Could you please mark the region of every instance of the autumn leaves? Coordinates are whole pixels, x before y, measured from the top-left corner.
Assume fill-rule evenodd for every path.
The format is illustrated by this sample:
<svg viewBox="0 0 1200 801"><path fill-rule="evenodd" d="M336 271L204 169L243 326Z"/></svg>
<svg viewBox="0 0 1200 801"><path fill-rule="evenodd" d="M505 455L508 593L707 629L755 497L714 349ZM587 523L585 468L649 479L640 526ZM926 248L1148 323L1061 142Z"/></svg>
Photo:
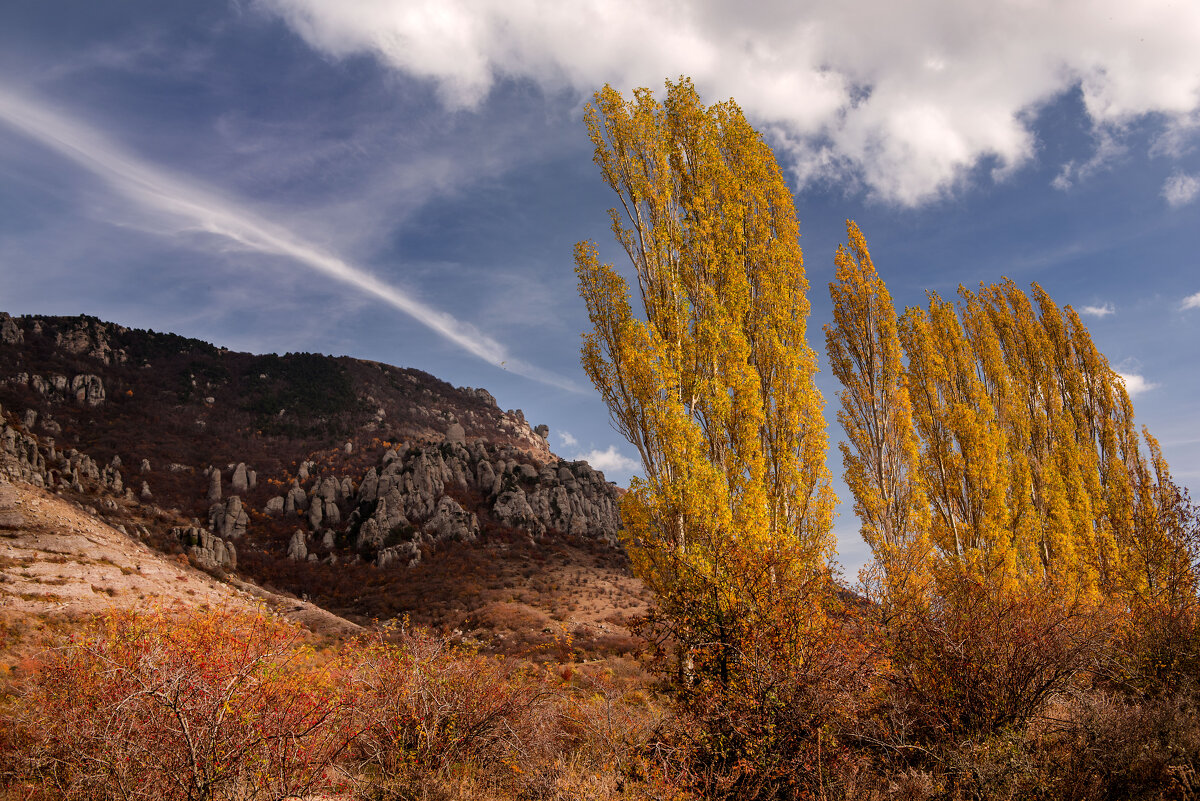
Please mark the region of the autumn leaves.
<svg viewBox="0 0 1200 801"><path fill-rule="evenodd" d="M637 570L658 593L663 610L703 624L699 639L720 641L731 619L754 618L763 600L823 570L832 549L832 492L826 465L822 400L813 382L817 358L806 342L807 289L791 195L769 148L732 101L705 107L684 78L659 103L647 89L626 100L609 86L597 94L585 117L600 171L621 202L612 212L612 229L633 267L640 309L632 307L630 286L611 265L602 265L591 242L576 247L577 274L594 330L584 335L583 363L621 431L640 452L645 472L624 501L625 534ZM967 580L1003 593L1032 589L1081 600L1147 597L1195 578L1182 574L1181 535L1168 524L1181 497L1151 436L1140 445L1127 393L1071 307L1059 308L1037 284L1028 295L1010 281L960 292L957 304L930 292L927 305L897 313L858 228L850 222L831 288L834 319L825 332L831 369L840 381L843 464L864 537L873 550L879 598L887 604L929 604L943 583Z"/></svg>
<svg viewBox="0 0 1200 801"><path fill-rule="evenodd" d="M636 277L638 306L625 279L586 242L576 247L576 270L593 329L584 335L583 366L606 402L617 428L640 451L645 475L622 500L623 534L635 570L658 595L648 628L663 646L661 664L691 738L682 752L702 798L843 798L915 797L1110 797L1126 767L1115 745L1089 749L1087 765L1071 755L1091 737L1122 742L1140 719L1137 692L1162 693L1183 709L1200 688L1181 666L1200 662L1200 606L1197 602L1198 518L1185 493L1173 483L1154 438L1136 433L1129 396L1071 307L1059 308L1037 284L1028 295L1010 281L960 292L956 303L929 292L927 305L898 312L854 222L836 256L832 323L824 328L830 367L839 380L845 476L873 563L862 575L867 602L840 589L830 575L833 506L815 354L806 343L807 289L791 196L768 147L732 101L704 107L687 79L668 85L662 104L644 89L627 101L609 87L597 93L586 119L602 174L619 199L611 225ZM1080 794L1065 765L1116 766ZM1167 717L1163 730L1186 732L1183 716ZM1095 725L1099 709L1114 710L1109 724ZM1162 772L1139 786L1166 787Z"/></svg>
<svg viewBox="0 0 1200 801"><path fill-rule="evenodd" d="M1061 308L1035 283L1030 297L1009 280L974 291L961 288L955 305L930 292L928 309L910 308L898 319L857 226L848 223L849 246L839 249L837 281L830 286L835 302L835 322L825 330L832 370L842 383L840 418L849 441L842 446L846 472L866 538L877 556L890 596L912 587L913 576L960 573L996 590L1045 589L1061 598L1099 599L1153 598L1186 578L1178 575L1185 535L1167 520L1179 494L1151 435L1144 433L1146 450L1141 449L1127 392L1071 307Z"/></svg>

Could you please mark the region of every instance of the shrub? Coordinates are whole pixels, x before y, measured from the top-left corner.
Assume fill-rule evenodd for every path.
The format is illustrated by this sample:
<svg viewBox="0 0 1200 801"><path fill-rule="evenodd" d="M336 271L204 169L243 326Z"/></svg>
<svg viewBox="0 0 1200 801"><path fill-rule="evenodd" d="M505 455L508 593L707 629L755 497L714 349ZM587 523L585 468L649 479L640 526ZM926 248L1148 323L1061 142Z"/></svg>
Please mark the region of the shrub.
<svg viewBox="0 0 1200 801"><path fill-rule="evenodd" d="M476 655L450 647L444 639L419 631L386 631L363 640L347 649L356 715L357 790L361 797L376 799L417 799L432 789L468 775L498 787L520 787L548 780L541 769L553 763L552 753L559 748L555 688L544 677L512 662Z"/></svg>
<svg viewBox="0 0 1200 801"><path fill-rule="evenodd" d="M225 610L175 615L161 610L146 614L113 610L93 620L68 644L49 653L2 721L9 733L3 757L8 777L50 788L64 799L275 799L328 787L327 770L349 739L331 672L317 666L299 642L299 629L262 613Z"/></svg>

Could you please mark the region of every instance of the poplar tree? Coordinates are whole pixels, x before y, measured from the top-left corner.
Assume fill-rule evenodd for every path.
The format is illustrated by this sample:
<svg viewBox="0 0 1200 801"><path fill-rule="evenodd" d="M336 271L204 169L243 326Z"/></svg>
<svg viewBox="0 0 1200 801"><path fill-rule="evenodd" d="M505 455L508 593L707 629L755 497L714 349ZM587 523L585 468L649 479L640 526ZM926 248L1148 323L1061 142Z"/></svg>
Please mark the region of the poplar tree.
<svg viewBox="0 0 1200 801"><path fill-rule="evenodd" d="M898 332L897 317L888 289L876 271L862 233L853 221L846 221L848 244L837 249L835 282L830 283L834 323L825 327L826 343L832 372L842 384L838 417L849 441L839 443L845 469L845 480L855 500L854 509L861 523L861 533L883 568L884 601L923 596L930 554L928 503L919 471L919 441L915 433Z"/></svg>
<svg viewBox="0 0 1200 801"><path fill-rule="evenodd" d="M813 382L817 357L806 341L807 288L792 197L770 149L732 100L704 107L689 79L671 83L661 104L648 89L637 89L629 101L609 86L596 93L585 118L601 173L620 201L610 212L612 231L629 260L636 283L636 313L628 281L610 264L601 264L593 242L576 245L576 270L593 329L585 335L581 362L609 408L615 428L639 451L644 472L622 501L623 536L636 571L658 595L659 606L685 645L716 644L723 677L737 654L738 632L757 625L781 597L821 577L835 542L831 531L834 499L825 462L826 435L820 395Z"/></svg>
<svg viewBox="0 0 1200 801"><path fill-rule="evenodd" d="M928 292L928 308L910 307L899 319L857 227L848 222L848 244L836 253L837 280L830 285L835 320L826 333L831 366L843 385L841 421L849 441L842 444L846 473L864 536L883 569L890 601L929 583L919 577L963 578L1000 593L1046 591L1062 599L1112 598L1171 603L1197 586L1185 494L1174 484L1156 441L1145 431L1146 453L1142 450L1128 393L1073 309L1058 306L1037 283L1028 295L1009 279L971 291L961 286L957 305Z"/></svg>

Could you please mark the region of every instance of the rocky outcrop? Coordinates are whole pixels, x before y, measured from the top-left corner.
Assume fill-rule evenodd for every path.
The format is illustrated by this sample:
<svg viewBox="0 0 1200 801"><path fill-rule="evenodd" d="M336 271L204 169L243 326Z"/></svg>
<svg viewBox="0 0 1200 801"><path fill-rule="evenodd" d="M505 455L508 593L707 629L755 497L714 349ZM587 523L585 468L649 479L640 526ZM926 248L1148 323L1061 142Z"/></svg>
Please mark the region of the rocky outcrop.
<svg viewBox="0 0 1200 801"><path fill-rule="evenodd" d="M126 352L122 349L116 349L111 345L110 335L114 334L118 335L126 333L128 329L115 324L102 322L93 318L82 317L74 321L70 327L58 331L55 335L55 345L68 353L79 356L85 356L99 361L106 365L114 364L124 364L127 360Z"/></svg>
<svg viewBox="0 0 1200 801"><path fill-rule="evenodd" d="M0 312L0 341L4 344L19 345L24 343L24 334L22 330L13 320L9 314Z"/></svg>
<svg viewBox="0 0 1200 801"><path fill-rule="evenodd" d="M226 539L238 539L246 533L248 522L248 516L239 496L232 496L222 503L215 503L210 508L209 514L210 528L213 532Z"/></svg>
<svg viewBox="0 0 1200 801"><path fill-rule="evenodd" d="M434 514L423 526L424 534L435 542L450 540L467 541L475 540L479 532L479 524L475 514L467 512L450 496L441 496Z"/></svg>
<svg viewBox="0 0 1200 801"><path fill-rule="evenodd" d="M104 403L106 399L105 389L102 380L99 376L91 374L75 375L71 382L71 390L77 402L91 406L97 406Z"/></svg>
<svg viewBox="0 0 1200 801"><path fill-rule="evenodd" d="M471 541L480 534L478 515L463 508L458 498L480 498L488 515L502 526L525 531L534 539L555 532L616 544L620 524L616 488L584 462L529 463L523 453L514 448L447 442L403 447L386 452L378 466L370 468L360 480L357 494L348 497L347 505L353 508L347 520L356 548L369 558L373 553L378 564L411 563L420 558L420 543L432 545L451 539ZM314 497L328 494L329 479L314 482Z"/></svg>
<svg viewBox="0 0 1200 801"><path fill-rule="evenodd" d="M63 451L56 449L53 440L39 441L23 424L19 427L8 422L0 407L0 472L10 478L24 481L38 487L52 489L64 488L77 492L92 491L121 495L126 489L118 461L103 467L90 457L74 449Z"/></svg>
<svg viewBox="0 0 1200 801"><path fill-rule="evenodd" d="M306 560L308 556L308 552L305 532L297 528L288 544L287 557L294 561L302 561Z"/></svg>
<svg viewBox="0 0 1200 801"><path fill-rule="evenodd" d="M231 478L231 491L234 493L244 493L250 488L247 466L243 463L238 463L233 470Z"/></svg>
<svg viewBox="0 0 1200 801"><path fill-rule="evenodd" d="M102 378L94 374L77 374L71 377L62 374L52 373L47 375L18 372L6 379L6 383L18 386L26 386L52 403L62 403L71 400L82 405L99 406L106 401L106 392Z"/></svg>
<svg viewBox="0 0 1200 801"><path fill-rule="evenodd" d="M237 552L233 544L199 527L174 527L170 533L181 541L188 556L200 567L210 569L218 568L235 570L237 566Z"/></svg>
<svg viewBox="0 0 1200 801"><path fill-rule="evenodd" d="M307 494L297 481L289 490L284 502L284 510L285 514L295 514L304 511L308 506Z"/></svg>

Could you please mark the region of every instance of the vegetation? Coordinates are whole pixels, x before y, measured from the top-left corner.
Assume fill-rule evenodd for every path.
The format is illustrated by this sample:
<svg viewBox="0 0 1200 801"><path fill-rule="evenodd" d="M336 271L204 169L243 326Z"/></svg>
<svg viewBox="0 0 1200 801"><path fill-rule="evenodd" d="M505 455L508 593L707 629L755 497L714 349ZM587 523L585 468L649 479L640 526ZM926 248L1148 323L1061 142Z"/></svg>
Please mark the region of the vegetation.
<svg viewBox="0 0 1200 801"><path fill-rule="evenodd" d="M630 563L657 597L641 624L653 685L633 666L630 643L578 642L529 603L524 589L573 602L588 561L562 545L512 551L526 561L519 576L449 547L411 572L408 593L421 595L446 627L486 620L499 636L537 628L520 659L486 654L408 626L377 628L359 639L318 650L304 644L300 631L260 613L109 613L23 670L0 703L0 798L282 798L322 794L365 799L845 799L1192 799L1200 795L1200 512L1173 479L1154 437L1136 430L1129 396L1071 307L1060 307L1036 284L1028 294L1009 280L898 312L855 224L835 257L834 317L825 334L831 369L839 380L845 475L872 559L855 594L840 586L830 572L832 504L814 354L806 343L807 291L791 199L770 151L731 101L705 107L683 79L659 102L645 89L628 101L606 87L586 114L598 166L622 204L611 220L639 288L636 309L626 280L587 242L576 247L576 269L594 330L584 335L583 363L646 472L621 502ZM338 604L392 615L402 598L366 566L320 565L302 575ZM300 588L294 565L269 575Z"/></svg>
<svg viewBox="0 0 1200 801"><path fill-rule="evenodd" d="M957 306L930 292L928 308L897 313L856 225L837 254L833 323L825 331L830 363L840 382L846 480L875 562L863 575L866 599L850 599L823 570L828 521L819 410L803 323L808 310L791 200L769 151L731 102L704 108L687 81L669 84L662 105L643 89L628 102L606 87L586 117L602 174L621 200L612 227L636 274L642 309L634 313L627 284L586 242L576 247L577 272L594 330L584 336L583 363L621 431L640 452L646 476L621 507L634 568L656 592L659 609L646 625L665 648L659 665L688 735L681 751L688 789L710 798L1192 797L1200 756L1194 733L1200 678L1166 666L1196 663L1200 642L1197 596L1198 514L1170 475L1153 436L1139 442L1127 393L1070 307L1061 309L1035 284L1032 299L1010 282L961 291Z"/></svg>
<svg viewBox="0 0 1200 801"><path fill-rule="evenodd" d="M395 799L458 797L458 793L571 799L647 798L661 780L663 766L650 744L660 717L643 696L601 674L563 676L532 665L473 654L420 630L389 629L320 653L303 643L300 629L263 614L211 609L178 614L111 612L88 623L81 632L45 656L4 701L0 714L0 797L28 799L278 799L337 792L342 798Z"/></svg>
<svg viewBox="0 0 1200 801"><path fill-rule="evenodd" d="M826 436L821 414L822 402L813 382L817 358L804 339L809 305L791 194L766 144L731 101L704 108L689 81L670 84L663 104L643 89L628 103L610 86L599 92L585 117L602 173L621 201L621 211L611 210L612 228L635 270L644 318L632 311L628 284L612 266L600 264L594 244L581 242L575 250L579 285L594 329L584 337L583 364L609 408L614 423L640 453L646 479L635 479L621 506L625 538L636 571L656 593L662 621L676 643L726 683L751 666L745 646L749 632L771 626L786 607L803 604L834 543L831 529L834 500L825 463Z"/></svg>

